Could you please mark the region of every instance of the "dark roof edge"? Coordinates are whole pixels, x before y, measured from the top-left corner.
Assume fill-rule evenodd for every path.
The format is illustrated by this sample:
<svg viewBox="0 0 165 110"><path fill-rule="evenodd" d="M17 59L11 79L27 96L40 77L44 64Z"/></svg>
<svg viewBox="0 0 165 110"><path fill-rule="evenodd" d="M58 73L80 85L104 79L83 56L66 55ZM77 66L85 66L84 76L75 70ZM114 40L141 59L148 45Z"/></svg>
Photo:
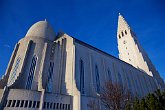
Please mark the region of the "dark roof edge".
<svg viewBox="0 0 165 110"><path fill-rule="evenodd" d="M98 51L111 57L117 60L129 65L133 67L133 66L126 62L121 60L118 58L108 53L97 48L86 43L82 41L78 40L78 39L71 36L74 40L75 38L75 41L85 45ZM135 68L135 67L134 66L134 68Z"/></svg>
<svg viewBox="0 0 165 110"><path fill-rule="evenodd" d="M56 40L63 36L65 34L72 38L77 42L89 47L98 51L104 54L117 60L125 64L127 64L127 65L132 67L137 70L141 72L144 72L142 71L137 68L136 68L130 64L124 61L123 61L116 57L110 54L99 49L95 47L80 40L72 36L70 36L67 34L63 32L59 32L57 35L57 36Z"/></svg>

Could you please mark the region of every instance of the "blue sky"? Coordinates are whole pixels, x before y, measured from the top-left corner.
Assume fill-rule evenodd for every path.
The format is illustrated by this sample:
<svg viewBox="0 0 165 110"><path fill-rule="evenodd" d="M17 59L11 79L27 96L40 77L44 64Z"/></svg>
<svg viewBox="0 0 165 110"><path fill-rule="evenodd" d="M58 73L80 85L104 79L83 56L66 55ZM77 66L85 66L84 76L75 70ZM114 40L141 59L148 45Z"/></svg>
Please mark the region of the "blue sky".
<svg viewBox="0 0 165 110"><path fill-rule="evenodd" d="M119 12L123 15L133 30L137 35L140 42L143 47L148 54L152 61L163 78L165 79L165 42L164 44L165 36L165 0L44 0L0 0L0 76L4 74L9 60L14 47L18 40L25 36L26 33L30 26L34 23L41 20L47 19L50 24L54 27L55 32L63 31L72 36L106 52L114 56L118 57L117 42L116 36L117 28L117 21Z"/></svg>

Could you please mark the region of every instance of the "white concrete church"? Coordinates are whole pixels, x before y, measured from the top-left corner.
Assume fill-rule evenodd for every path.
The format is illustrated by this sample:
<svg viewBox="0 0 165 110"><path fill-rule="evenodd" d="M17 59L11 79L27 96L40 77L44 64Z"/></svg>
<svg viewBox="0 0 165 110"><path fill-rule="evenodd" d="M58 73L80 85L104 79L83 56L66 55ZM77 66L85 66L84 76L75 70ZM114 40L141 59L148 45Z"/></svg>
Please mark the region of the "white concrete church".
<svg viewBox="0 0 165 110"><path fill-rule="evenodd" d="M54 30L47 21L40 21L32 25L25 36L17 43L13 52L7 68L5 74L0 81L0 110L91 110L88 106L89 101L94 100L96 101L99 109L104 110L105 109L101 103L99 99L100 88L104 85L105 81L111 80L112 82L116 82L122 84L126 84L129 88L132 94L138 94L139 97L142 97L158 89L164 89L165 87L164 81L162 79L144 50L139 43L135 34L121 15L119 15L117 36L119 53L119 59L90 45L85 43L70 36L65 33L59 33L55 34Z"/></svg>

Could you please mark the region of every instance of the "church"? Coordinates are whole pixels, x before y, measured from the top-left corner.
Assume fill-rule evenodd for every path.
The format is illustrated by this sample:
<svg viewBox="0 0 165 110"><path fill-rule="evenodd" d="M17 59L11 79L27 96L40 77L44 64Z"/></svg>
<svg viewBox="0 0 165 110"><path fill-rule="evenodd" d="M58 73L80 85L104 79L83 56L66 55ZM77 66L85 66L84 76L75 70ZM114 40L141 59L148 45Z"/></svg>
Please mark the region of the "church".
<svg viewBox="0 0 165 110"><path fill-rule="evenodd" d="M119 59L107 53L62 32L55 33L51 25L46 21L40 21L32 25L25 35L25 37L19 40L14 49L7 67L6 72L2 77L0 81L0 110L90 110L88 103L93 99L97 104L99 110L106 110L102 104L99 98L99 94L103 85L109 80L115 83L126 84L128 88L132 94L136 94L140 97L144 97L149 93L151 93L158 89L164 90L165 86L163 79L162 79L146 53L140 44L135 34L130 27L122 15L119 14L118 21L117 38L119 54Z"/></svg>

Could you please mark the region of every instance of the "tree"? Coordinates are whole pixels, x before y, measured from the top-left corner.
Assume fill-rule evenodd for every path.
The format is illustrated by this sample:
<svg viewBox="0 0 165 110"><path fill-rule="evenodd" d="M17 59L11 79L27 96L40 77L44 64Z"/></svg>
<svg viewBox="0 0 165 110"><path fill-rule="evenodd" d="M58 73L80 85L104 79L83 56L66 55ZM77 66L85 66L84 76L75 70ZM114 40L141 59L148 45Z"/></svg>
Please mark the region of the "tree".
<svg viewBox="0 0 165 110"><path fill-rule="evenodd" d="M88 104L86 105L92 110L99 110L99 108L95 101L96 100L90 100Z"/></svg>
<svg viewBox="0 0 165 110"><path fill-rule="evenodd" d="M160 90L159 88L156 92L155 90L155 96L157 99L160 105L161 109L165 109L165 90L164 92L160 91Z"/></svg>
<svg viewBox="0 0 165 110"><path fill-rule="evenodd" d="M162 106L161 108L161 105L158 100L155 96L154 94L148 94L148 96L146 98L146 104L148 109L153 110L161 110Z"/></svg>
<svg viewBox="0 0 165 110"><path fill-rule="evenodd" d="M145 99L143 98L140 102L140 110L147 110L146 105Z"/></svg>
<svg viewBox="0 0 165 110"><path fill-rule="evenodd" d="M138 98L136 98L133 104L133 110L140 110L140 104Z"/></svg>
<svg viewBox="0 0 165 110"><path fill-rule="evenodd" d="M122 85L115 83L111 83L113 82L110 81L106 82L100 94L100 98L102 102L105 106L107 109L112 110L118 110L125 109L127 105L131 103L131 98L132 100L131 94L127 88L126 86L122 86Z"/></svg>
<svg viewBox="0 0 165 110"><path fill-rule="evenodd" d="M137 98L135 102L134 100L133 106L133 110L165 110L165 92L163 92L159 90L158 90L153 93L152 94L150 93L145 97L144 97L141 99L139 101Z"/></svg>

